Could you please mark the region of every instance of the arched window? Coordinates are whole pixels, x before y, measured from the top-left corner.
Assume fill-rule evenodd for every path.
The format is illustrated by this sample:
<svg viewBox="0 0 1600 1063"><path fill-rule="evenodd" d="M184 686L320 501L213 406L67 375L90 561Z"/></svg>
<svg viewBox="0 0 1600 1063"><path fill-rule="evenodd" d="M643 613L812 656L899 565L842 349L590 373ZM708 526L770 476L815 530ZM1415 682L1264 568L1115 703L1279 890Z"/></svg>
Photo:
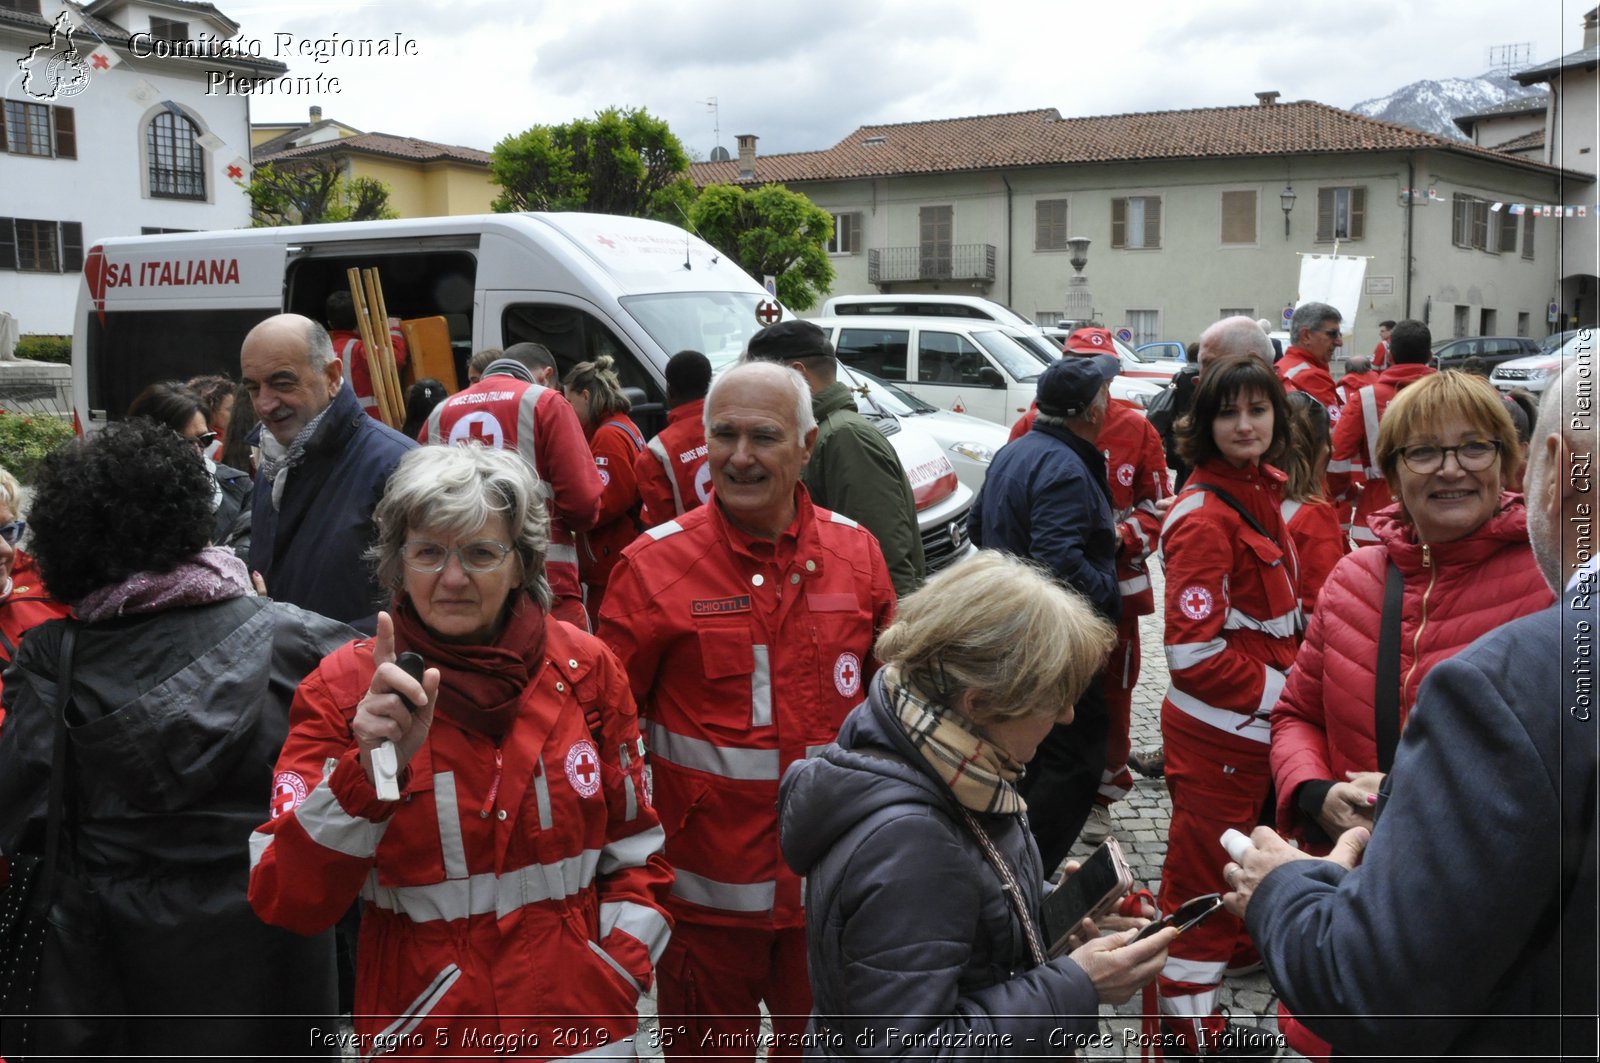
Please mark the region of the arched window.
<svg viewBox="0 0 1600 1063"><path fill-rule="evenodd" d="M197 141L197 128L187 117L169 110L155 115L148 126L146 147L149 170L149 194L153 197L189 199L205 199L204 151Z"/></svg>

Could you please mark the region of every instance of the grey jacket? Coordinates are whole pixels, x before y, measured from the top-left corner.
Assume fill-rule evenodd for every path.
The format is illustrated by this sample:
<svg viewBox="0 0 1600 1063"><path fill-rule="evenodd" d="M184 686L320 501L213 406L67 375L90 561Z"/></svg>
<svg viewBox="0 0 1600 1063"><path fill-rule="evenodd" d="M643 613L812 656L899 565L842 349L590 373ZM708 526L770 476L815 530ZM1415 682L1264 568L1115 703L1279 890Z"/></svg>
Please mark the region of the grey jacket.
<svg viewBox="0 0 1600 1063"><path fill-rule="evenodd" d="M881 672L871 684L869 700L847 716L835 745L789 769L780 788L781 847L789 867L806 878L808 950L813 996L812 1030L827 1033L826 1044L806 1047L810 1056L993 1059L1022 1055L1063 1055L1060 1033L1084 1035L1096 1030L1098 997L1088 976L1065 956L1034 968L1021 924L1003 891L1000 878L959 816L954 798L908 741L885 701ZM1010 866L1037 924L1043 881L1042 865L1024 816L977 816Z"/></svg>

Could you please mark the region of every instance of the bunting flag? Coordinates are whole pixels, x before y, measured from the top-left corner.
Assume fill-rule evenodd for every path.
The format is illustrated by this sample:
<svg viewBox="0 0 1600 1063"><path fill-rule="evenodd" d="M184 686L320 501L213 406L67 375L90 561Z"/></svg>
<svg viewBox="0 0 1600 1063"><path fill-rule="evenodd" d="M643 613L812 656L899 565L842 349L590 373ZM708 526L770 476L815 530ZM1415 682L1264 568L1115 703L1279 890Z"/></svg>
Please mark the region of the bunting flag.
<svg viewBox="0 0 1600 1063"><path fill-rule="evenodd" d="M121 56L108 44L103 43L91 52L87 58L88 66L92 73L100 73L109 70L123 62Z"/></svg>
<svg viewBox="0 0 1600 1063"><path fill-rule="evenodd" d="M1515 216L1526 215L1559 219L1572 218L1588 218L1591 205L1600 212L1600 203L1564 204L1532 204L1498 201L1488 204L1491 213L1504 213ZM1416 201L1425 206L1428 202L1451 202L1434 189L1400 188L1401 203Z"/></svg>
<svg viewBox="0 0 1600 1063"><path fill-rule="evenodd" d="M243 156L234 159L223 167L223 175L226 180L242 185L247 184L250 180L252 166Z"/></svg>
<svg viewBox="0 0 1600 1063"><path fill-rule="evenodd" d="M195 139L196 143L208 151L214 152L218 152L226 146L226 142L213 133L208 132Z"/></svg>

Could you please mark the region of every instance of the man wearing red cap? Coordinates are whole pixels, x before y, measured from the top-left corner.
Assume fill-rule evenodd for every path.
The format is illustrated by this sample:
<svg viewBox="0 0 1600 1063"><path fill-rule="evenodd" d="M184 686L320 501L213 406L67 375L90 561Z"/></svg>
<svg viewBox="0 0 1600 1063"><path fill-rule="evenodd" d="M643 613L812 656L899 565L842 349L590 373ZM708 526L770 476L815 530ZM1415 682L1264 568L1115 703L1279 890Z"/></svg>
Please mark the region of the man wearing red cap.
<svg viewBox="0 0 1600 1063"><path fill-rule="evenodd" d="M1127 762L1130 751L1131 699L1140 671L1139 617L1154 613L1154 598L1146 563L1160 535L1161 519L1156 503L1169 495L1165 456L1160 436L1136 404L1112 397L1096 445L1104 457L1117 537L1116 574L1122 603L1117 642L1101 678L1108 714L1105 762L1094 804L1080 838L1090 844L1099 845L1111 832L1110 805L1125 796L1134 784ZM1109 330L1092 326L1074 331L1067 340L1062 354L1070 359L1116 353ZM1012 440L1030 429L1037 414L1037 402L1012 429Z"/></svg>

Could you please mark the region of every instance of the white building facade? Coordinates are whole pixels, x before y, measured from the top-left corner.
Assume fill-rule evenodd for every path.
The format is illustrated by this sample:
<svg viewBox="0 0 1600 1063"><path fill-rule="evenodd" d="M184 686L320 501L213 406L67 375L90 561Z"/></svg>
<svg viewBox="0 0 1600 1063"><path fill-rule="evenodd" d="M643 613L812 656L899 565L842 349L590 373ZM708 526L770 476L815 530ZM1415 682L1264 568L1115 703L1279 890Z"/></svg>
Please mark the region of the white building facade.
<svg viewBox="0 0 1600 1063"><path fill-rule="evenodd" d="M248 95L215 90L215 70L250 78L275 78L287 70L280 62L223 54L172 55L172 51L215 51L240 28L210 4L163 0L105 0L84 6L51 0L0 0L0 287L0 308L18 317L22 334L70 334L86 250L101 238L150 232L228 229L250 224L249 200L240 181L247 180L250 140Z"/></svg>

